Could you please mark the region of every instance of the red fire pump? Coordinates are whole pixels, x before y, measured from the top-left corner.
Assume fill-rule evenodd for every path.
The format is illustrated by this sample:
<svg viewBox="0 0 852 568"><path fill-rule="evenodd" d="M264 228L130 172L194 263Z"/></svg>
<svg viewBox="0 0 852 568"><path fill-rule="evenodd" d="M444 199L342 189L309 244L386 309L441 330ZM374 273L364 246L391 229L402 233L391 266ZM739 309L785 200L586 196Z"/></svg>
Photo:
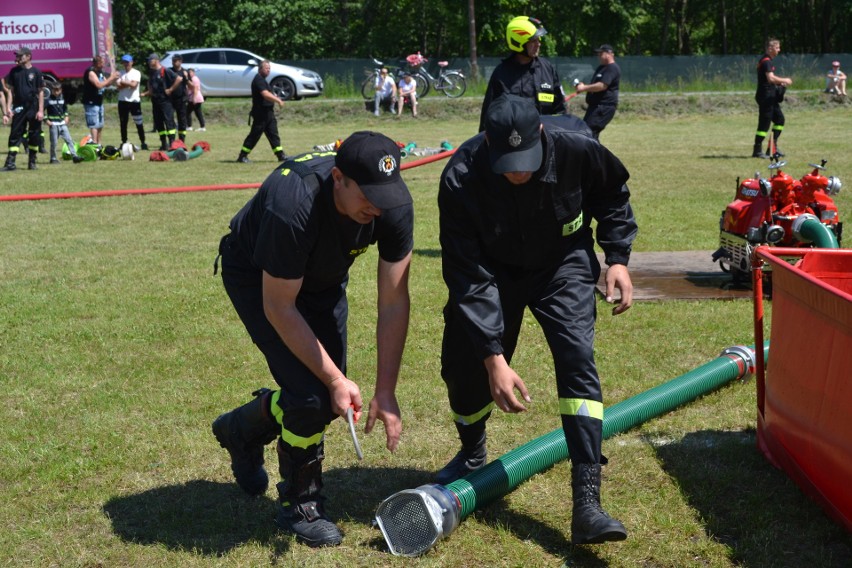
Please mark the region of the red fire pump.
<svg viewBox="0 0 852 568"><path fill-rule="evenodd" d="M769 167L773 175L768 179L760 177L759 173L741 183L738 177L735 200L726 207L720 219L720 248L713 253L713 260L718 261L723 271L731 273L735 284L751 283L751 261L753 249L761 245L792 247L838 248L842 233L842 227L836 206L831 196L838 194L842 185L838 177L822 175L827 160L822 160L820 165L811 163L812 172L797 180L782 170L786 163L775 157Z"/></svg>

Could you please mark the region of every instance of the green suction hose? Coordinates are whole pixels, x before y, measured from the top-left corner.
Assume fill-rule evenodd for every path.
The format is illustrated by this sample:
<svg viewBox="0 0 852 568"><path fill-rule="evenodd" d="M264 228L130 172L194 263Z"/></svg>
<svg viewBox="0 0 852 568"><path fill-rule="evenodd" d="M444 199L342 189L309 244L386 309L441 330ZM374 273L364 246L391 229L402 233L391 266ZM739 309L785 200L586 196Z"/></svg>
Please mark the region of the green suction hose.
<svg viewBox="0 0 852 568"><path fill-rule="evenodd" d="M720 357L663 384L605 409L603 424L603 438L608 438L676 408L749 373L754 367L754 355L752 347L735 347L724 351ZM459 517L464 518L475 510L506 494L533 475L569 457L563 431L559 428L510 451L481 469L445 487L457 496L461 506ZM768 340L764 346L764 354L768 356Z"/></svg>
<svg viewBox="0 0 852 568"><path fill-rule="evenodd" d="M800 241L806 243L813 243L814 247L821 248L836 249L840 247L835 235L829 227L821 222L817 217L811 214L803 214L796 218L793 223L792 229L795 237Z"/></svg>
<svg viewBox="0 0 852 568"><path fill-rule="evenodd" d="M427 484L414 489L400 491L384 500L377 509L376 520L393 555L418 556L426 552L440 539L450 534L458 525L460 521L475 510L506 494L530 477L567 458L568 452L563 431L560 427L503 455L479 470L446 486L435 484ZM753 373L755 365L755 351L752 347L736 346L727 349L716 359L681 376L605 409L603 424L603 437L608 438L676 408L735 379L743 378ZM764 358L768 357L769 341L764 343Z"/></svg>

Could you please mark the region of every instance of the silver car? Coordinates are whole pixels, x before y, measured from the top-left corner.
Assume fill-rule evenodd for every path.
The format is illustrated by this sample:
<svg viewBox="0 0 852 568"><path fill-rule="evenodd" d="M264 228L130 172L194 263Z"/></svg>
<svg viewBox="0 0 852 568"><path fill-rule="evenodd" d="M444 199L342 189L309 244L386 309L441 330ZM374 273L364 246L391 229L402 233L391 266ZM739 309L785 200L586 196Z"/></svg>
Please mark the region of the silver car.
<svg viewBox="0 0 852 568"><path fill-rule="evenodd" d="M203 93L207 96L251 96L251 83L257 73L257 67L264 58L245 50L229 48L203 48L171 51L160 61L164 67L172 67L172 58L177 52L183 56L183 68L194 68L201 82ZM273 62L267 79L273 92L283 100L293 100L321 95L323 91L323 80L318 73L305 69Z"/></svg>

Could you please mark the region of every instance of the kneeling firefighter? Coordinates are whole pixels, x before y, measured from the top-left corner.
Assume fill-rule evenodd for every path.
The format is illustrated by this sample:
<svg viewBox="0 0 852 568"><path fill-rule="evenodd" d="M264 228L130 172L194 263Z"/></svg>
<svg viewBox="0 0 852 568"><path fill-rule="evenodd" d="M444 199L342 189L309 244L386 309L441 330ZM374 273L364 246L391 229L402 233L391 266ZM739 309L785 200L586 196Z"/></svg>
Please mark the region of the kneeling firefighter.
<svg viewBox="0 0 852 568"><path fill-rule="evenodd" d="M409 319L408 275L413 246L413 209L411 196L399 173L400 150L387 136L372 132L355 132L344 141L337 152L316 152L283 162L263 183L258 192L230 222L231 232L222 238L219 249L224 287L248 332L263 355L280 390L259 389L252 401L218 417L211 426L216 439L231 455L231 468L238 484L250 495L261 495L269 485L264 467L264 446L278 438L277 450L281 480L277 485L280 503L276 524L310 546L338 545L343 534L324 511L322 474L324 432L333 420L353 408L356 420L361 416L362 402L359 386L348 377L346 363L348 307L346 293L349 266L375 242L378 246L377 374L375 396L370 404L365 432L370 433L377 419L384 423L389 451L396 450L402 425L395 390Z"/></svg>

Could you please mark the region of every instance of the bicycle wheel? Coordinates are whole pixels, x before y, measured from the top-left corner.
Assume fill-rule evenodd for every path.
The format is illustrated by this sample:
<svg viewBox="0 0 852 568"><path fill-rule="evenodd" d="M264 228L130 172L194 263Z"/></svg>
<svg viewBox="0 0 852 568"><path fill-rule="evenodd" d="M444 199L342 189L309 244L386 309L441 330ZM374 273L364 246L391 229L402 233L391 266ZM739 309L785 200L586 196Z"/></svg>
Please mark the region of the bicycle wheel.
<svg viewBox="0 0 852 568"><path fill-rule="evenodd" d="M459 72L447 72L442 78L440 89L448 98L457 98L463 95L466 90L466 80Z"/></svg>
<svg viewBox="0 0 852 568"><path fill-rule="evenodd" d="M375 88L377 77L375 72L373 72L365 79L361 86L361 93L364 99L369 100L374 98L376 90Z"/></svg>
<svg viewBox="0 0 852 568"><path fill-rule="evenodd" d="M426 96L429 92L430 88L430 84L428 79L423 75L419 72L415 72L413 76L417 85L416 90L416 95L418 99Z"/></svg>

